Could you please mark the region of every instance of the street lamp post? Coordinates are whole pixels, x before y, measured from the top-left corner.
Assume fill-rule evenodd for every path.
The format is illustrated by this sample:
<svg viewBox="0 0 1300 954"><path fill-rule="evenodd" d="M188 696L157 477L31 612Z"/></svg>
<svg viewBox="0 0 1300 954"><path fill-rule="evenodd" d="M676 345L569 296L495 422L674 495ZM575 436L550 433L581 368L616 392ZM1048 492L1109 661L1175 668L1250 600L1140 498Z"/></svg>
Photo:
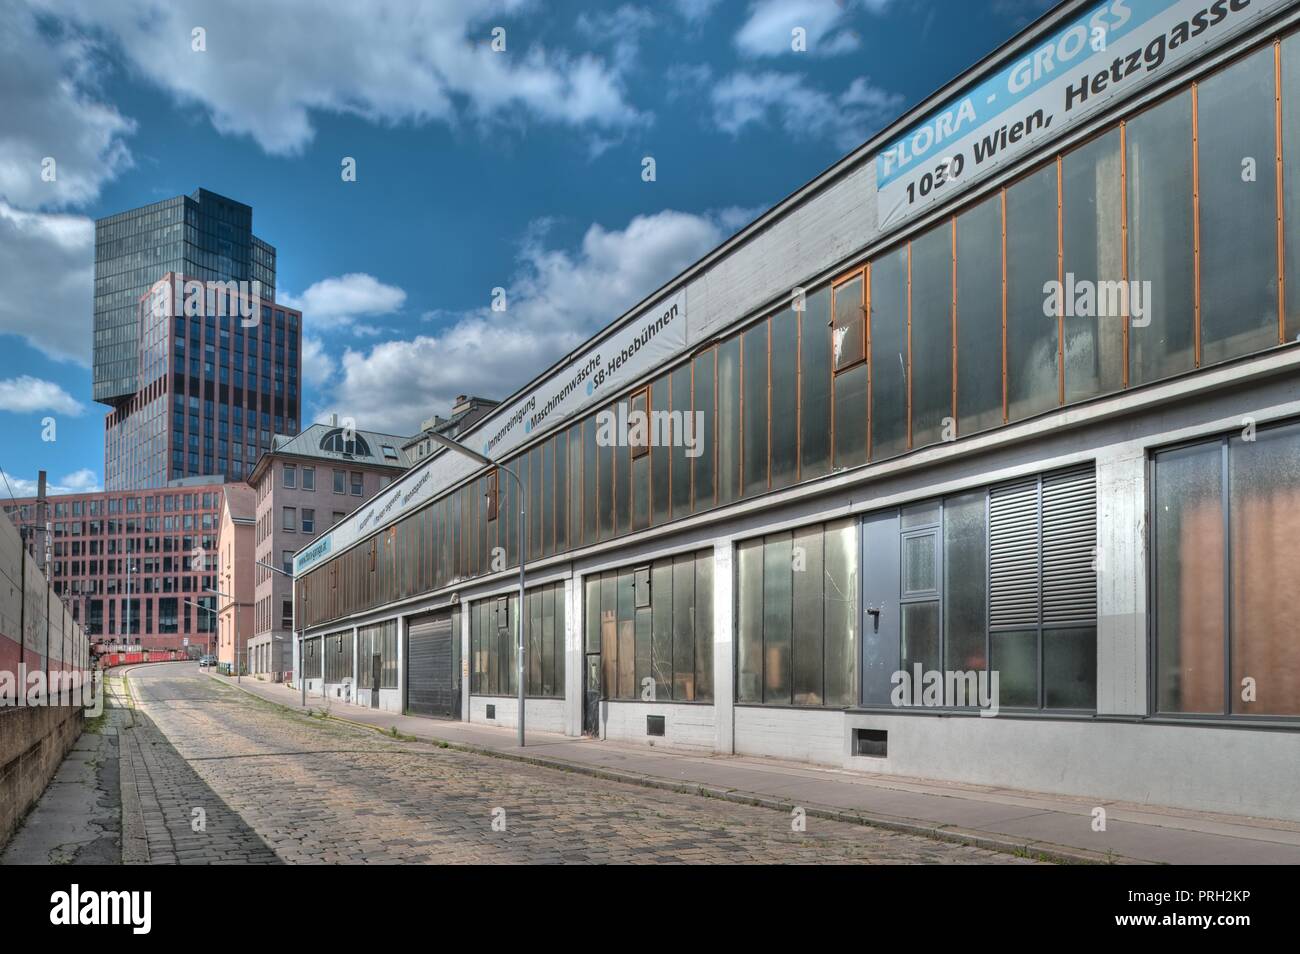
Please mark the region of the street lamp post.
<svg viewBox="0 0 1300 954"><path fill-rule="evenodd" d="M524 505L526 493L519 476L510 468L435 431L431 430L425 432L433 441L482 465L503 471L511 476L518 489L520 503L518 537L519 561L519 599L516 617L516 629L518 649L518 675L517 682L518 728L517 739L519 747L525 747L525 680L527 656L522 623L525 605L526 510Z"/></svg>
<svg viewBox="0 0 1300 954"><path fill-rule="evenodd" d="M303 667L305 648L305 626L298 631L298 663L296 675L300 685L301 697L301 706L306 707L306 696L305 677ZM257 565L293 580L293 575L280 568L260 560L255 560ZM296 614L296 598L295 600L295 616Z"/></svg>

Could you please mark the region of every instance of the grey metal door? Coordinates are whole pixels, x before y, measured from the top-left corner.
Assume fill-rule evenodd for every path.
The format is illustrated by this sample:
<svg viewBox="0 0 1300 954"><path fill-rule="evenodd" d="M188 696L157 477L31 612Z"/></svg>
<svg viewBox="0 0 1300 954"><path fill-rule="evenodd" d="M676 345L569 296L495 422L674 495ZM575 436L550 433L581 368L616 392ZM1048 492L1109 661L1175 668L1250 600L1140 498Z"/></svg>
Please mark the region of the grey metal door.
<svg viewBox="0 0 1300 954"><path fill-rule="evenodd" d="M407 660L407 691L406 708L410 713L456 719L460 716L460 675L455 665L455 636L450 613L431 615L412 620L408 625Z"/></svg>
<svg viewBox="0 0 1300 954"><path fill-rule="evenodd" d="M373 654L371 658L371 681L370 708L379 708L379 694L382 681L382 654Z"/></svg>
<svg viewBox="0 0 1300 954"><path fill-rule="evenodd" d="M868 705L889 705L893 675L900 666L900 588L899 543L900 517L897 510L866 516L862 524L862 659L861 702Z"/></svg>

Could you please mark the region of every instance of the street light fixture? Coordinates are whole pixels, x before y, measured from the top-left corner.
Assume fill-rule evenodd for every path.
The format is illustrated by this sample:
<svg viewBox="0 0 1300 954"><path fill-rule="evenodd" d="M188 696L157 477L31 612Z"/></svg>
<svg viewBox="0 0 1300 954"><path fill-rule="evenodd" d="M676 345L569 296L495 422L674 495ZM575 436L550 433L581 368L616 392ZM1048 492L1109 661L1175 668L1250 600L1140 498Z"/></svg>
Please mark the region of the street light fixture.
<svg viewBox="0 0 1300 954"><path fill-rule="evenodd" d="M525 747L525 693L526 649L523 633L522 621L525 608L526 515L524 505L526 495L521 479L512 469L433 430L425 433L435 442L484 466L503 471L512 477L518 489L520 505L518 533L519 565L519 600L515 626L518 646L518 691L517 695L518 715L518 746Z"/></svg>
<svg viewBox="0 0 1300 954"><path fill-rule="evenodd" d="M306 681L303 667L305 651L305 626L299 631L298 642L298 656L297 679L300 685L301 697L301 705L306 708ZM257 565L293 580L293 575L281 568L260 560L254 560Z"/></svg>

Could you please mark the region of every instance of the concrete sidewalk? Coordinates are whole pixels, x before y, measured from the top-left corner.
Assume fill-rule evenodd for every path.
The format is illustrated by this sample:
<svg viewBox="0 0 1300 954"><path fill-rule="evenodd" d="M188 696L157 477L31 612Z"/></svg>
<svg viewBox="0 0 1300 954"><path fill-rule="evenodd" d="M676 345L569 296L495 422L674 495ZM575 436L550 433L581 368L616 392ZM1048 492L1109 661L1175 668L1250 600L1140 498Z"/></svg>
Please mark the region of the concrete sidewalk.
<svg viewBox="0 0 1300 954"><path fill-rule="evenodd" d="M707 755L530 731L526 749L517 747L515 729L400 715L307 696L307 708L380 731L394 730L420 740L614 780L764 806L787 812L802 807L809 817L853 821L936 838L1067 862L1209 864L1300 864L1300 824L1036 793L1012 789L947 783L843 771L769 759ZM300 711L300 691L247 677L238 686L259 698ZM1106 832L1093 832L1093 810L1099 806L1106 810ZM234 685L235 679L211 675Z"/></svg>

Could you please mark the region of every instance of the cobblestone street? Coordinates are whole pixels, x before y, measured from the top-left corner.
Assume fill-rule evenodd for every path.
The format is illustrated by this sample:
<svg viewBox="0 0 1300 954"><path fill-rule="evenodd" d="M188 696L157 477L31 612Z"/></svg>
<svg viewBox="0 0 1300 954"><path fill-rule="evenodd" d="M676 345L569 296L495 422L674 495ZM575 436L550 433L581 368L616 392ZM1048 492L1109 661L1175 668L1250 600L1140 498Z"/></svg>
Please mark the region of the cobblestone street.
<svg viewBox="0 0 1300 954"><path fill-rule="evenodd" d="M191 664L169 664L135 669L129 679L135 702L124 737L124 791L133 783L139 799L124 798L125 857L131 861L131 831L141 832L153 863L568 863L1030 863L1014 856L851 824L808 817L805 832L793 832L791 816L774 810L661 791L421 743L387 738L370 730L291 712L204 676Z"/></svg>

